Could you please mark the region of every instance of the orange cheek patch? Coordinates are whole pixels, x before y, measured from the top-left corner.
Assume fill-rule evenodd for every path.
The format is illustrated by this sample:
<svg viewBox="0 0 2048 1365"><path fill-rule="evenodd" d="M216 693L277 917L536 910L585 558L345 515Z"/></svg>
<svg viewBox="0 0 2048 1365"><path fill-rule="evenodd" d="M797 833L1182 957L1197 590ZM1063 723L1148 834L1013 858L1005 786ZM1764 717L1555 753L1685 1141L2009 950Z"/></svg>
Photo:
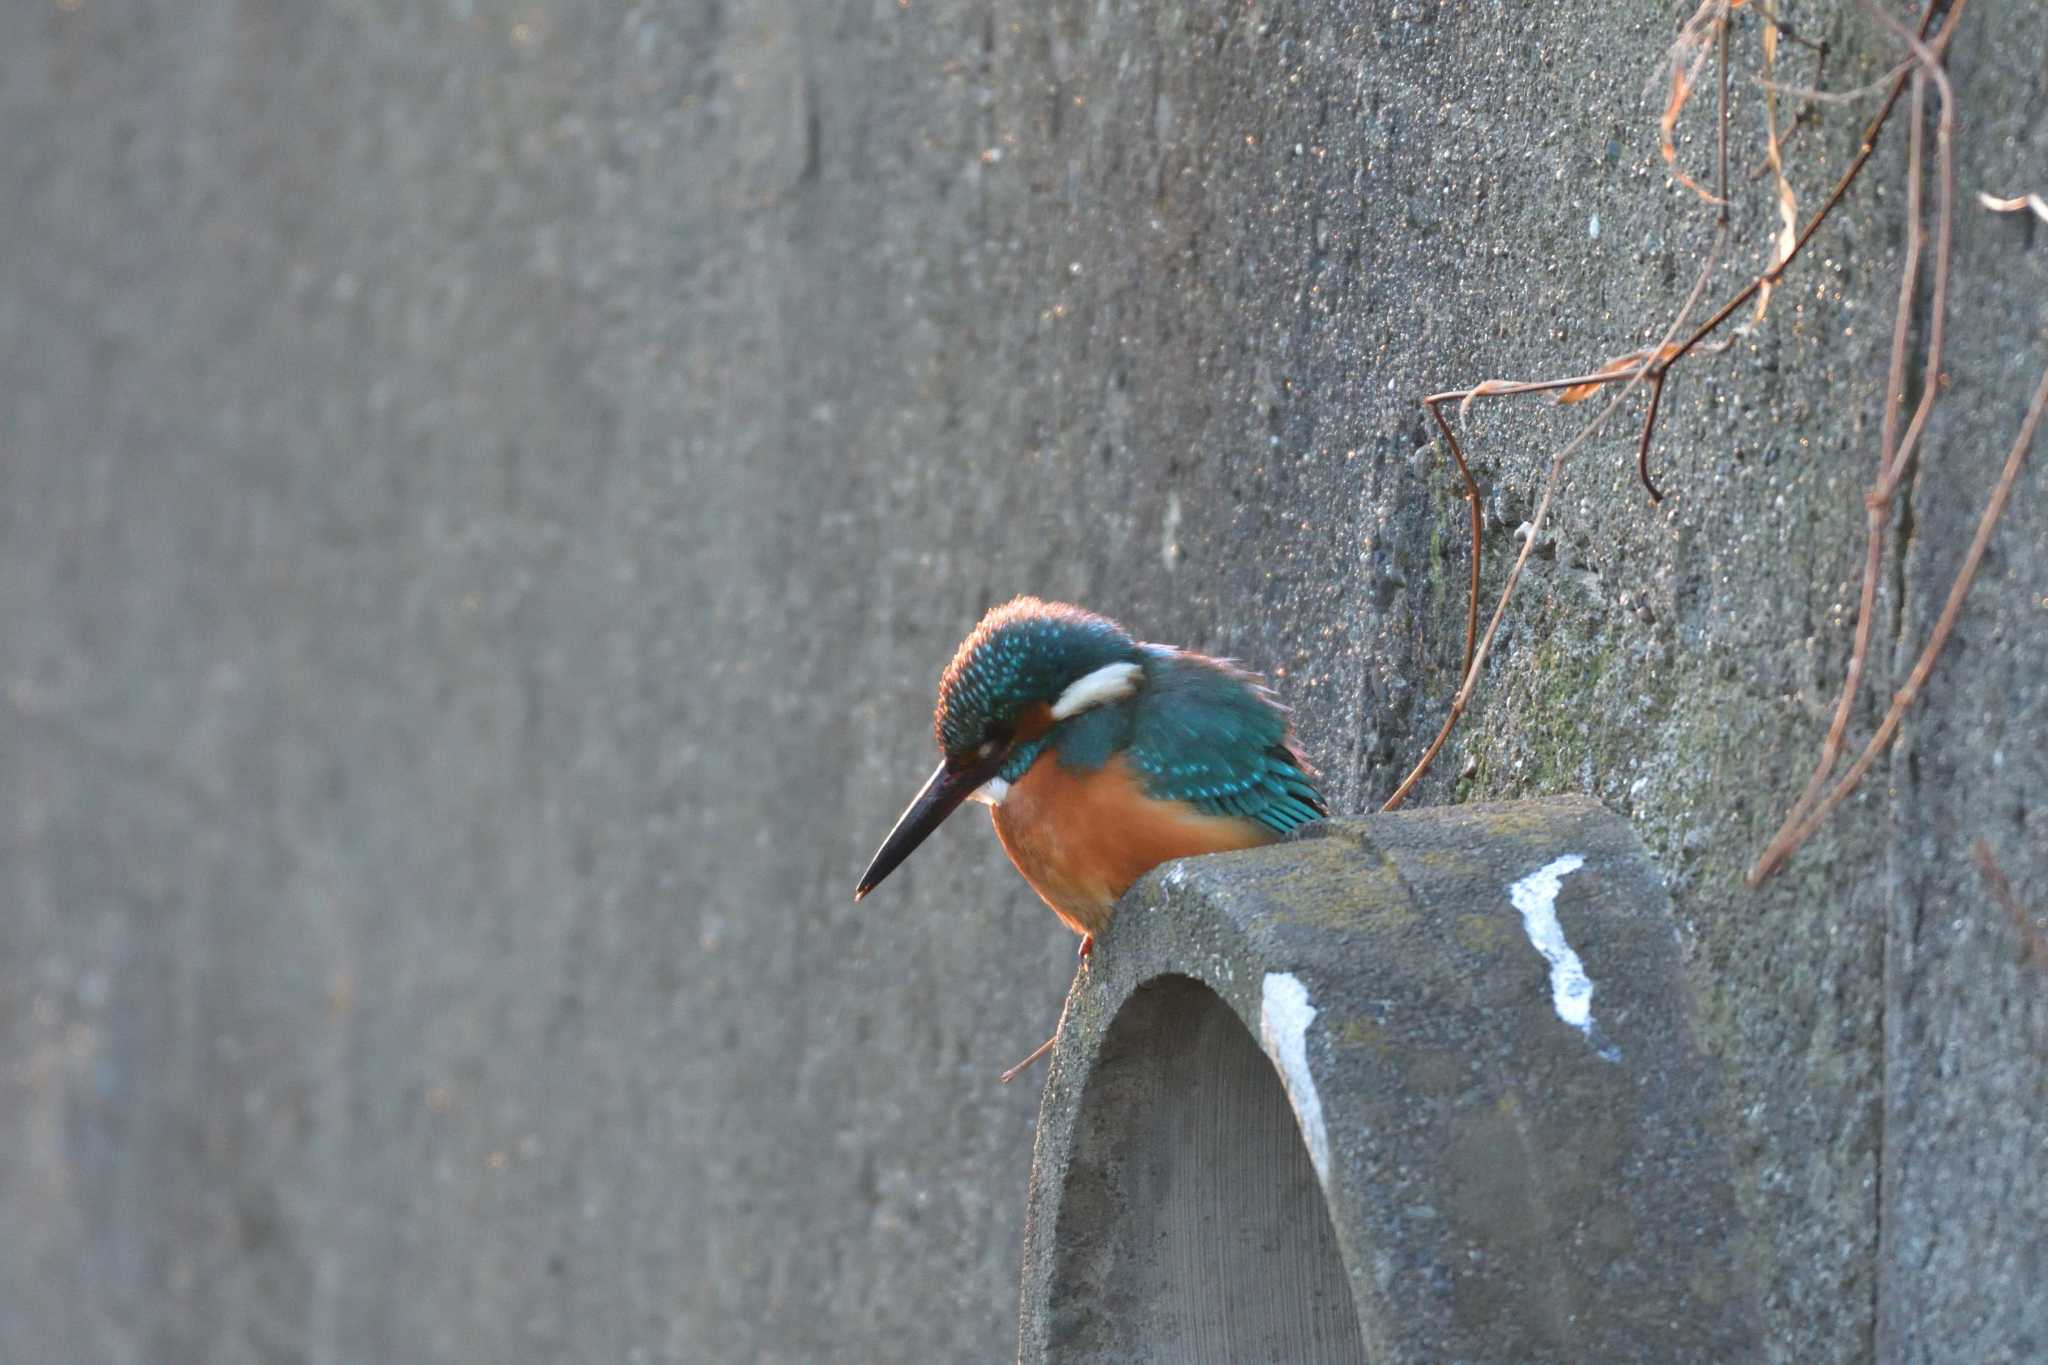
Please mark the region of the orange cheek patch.
<svg viewBox="0 0 2048 1365"><path fill-rule="evenodd" d="M1047 754L1012 785L1003 805L992 810L996 830L1011 861L1042 898L1075 932L1098 933L1108 926L1116 899L1146 872L1174 858L1253 847L1270 842L1278 835L1253 821L1205 814L1188 804L1149 798L1121 754L1095 772L1085 773L1064 767L1055 754Z"/></svg>
<svg viewBox="0 0 2048 1365"><path fill-rule="evenodd" d="M1015 743L1024 743L1036 739L1047 731L1053 723L1050 704L1041 701L1032 703L1020 710L1016 719Z"/></svg>

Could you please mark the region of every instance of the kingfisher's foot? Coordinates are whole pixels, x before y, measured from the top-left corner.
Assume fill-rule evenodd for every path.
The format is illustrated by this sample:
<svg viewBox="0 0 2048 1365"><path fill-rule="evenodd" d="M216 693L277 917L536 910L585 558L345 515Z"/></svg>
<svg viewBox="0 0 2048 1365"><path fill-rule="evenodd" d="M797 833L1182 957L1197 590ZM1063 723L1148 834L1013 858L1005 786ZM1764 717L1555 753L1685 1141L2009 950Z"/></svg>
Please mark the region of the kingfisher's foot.
<svg viewBox="0 0 2048 1365"><path fill-rule="evenodd" d="M1094 938L1092 934L1084 934L1079 945L1077 956L1085 962L1091 956L1094 945Z"/></svg>
<svg viewBox="0 0 2048 1365"><path fill-rule="evenodd" d="M1021 1061L1001 1074L1000 1083L1007 1085L1048 1052L1055 1045L1057 1034L1047 1040Z"/></svg>

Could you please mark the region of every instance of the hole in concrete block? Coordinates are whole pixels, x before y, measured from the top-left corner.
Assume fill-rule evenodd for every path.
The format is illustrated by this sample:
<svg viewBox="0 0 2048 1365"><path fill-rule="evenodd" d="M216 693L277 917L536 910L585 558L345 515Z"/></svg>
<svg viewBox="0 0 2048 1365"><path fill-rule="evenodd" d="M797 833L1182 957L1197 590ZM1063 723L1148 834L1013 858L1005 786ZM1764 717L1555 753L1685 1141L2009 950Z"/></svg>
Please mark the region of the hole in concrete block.
<svg viewBox="0 0 2048 1365"><path fill-rule="evenodd" d="M1278 1075L1248 1030L1220 997L1191 977L1162 975L1136 990L1111 1024L1080 1105L1056 1237L1048 1347L1054 1360L1084 1362L1247 1360L1360 1363L1368 1359L1325 1197Z"/></svg>

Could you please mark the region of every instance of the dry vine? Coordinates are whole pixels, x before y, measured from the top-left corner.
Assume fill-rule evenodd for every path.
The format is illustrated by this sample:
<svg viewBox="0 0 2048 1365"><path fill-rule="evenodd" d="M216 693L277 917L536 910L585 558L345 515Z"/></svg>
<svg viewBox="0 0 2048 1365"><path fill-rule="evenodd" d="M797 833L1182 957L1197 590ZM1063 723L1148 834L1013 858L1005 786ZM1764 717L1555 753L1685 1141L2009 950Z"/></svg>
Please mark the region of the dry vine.
<svg viewBox="0 0 2048 1365"><path fill-rule="evenodd" d="M1987 842L1980 837L1973 845L1973 856L1994 900L2012 923L2020 940L2023 959L2042 971L2048 971L2048 937L2033 922L2019 902L2004 872L1997 862Z"/></svg>
<svg viewBox="0 0 2048 1365"><path fill-rule="evenodd" d="M1726 243L1728 232L1727 151L1730 25L1745 0L1704 0L1671 49L1671 94L1660 120L1660 148L1675 177L1717 208L1715 235L1698 278L1676 317L1655 345L1608 362L1593 373L1536 382L1487 381L1422 399L1457 465L1470 509L1471 563L1462 682L1437 735L1382 809L1398 808L1429 769L1468 706L1527 560L1539 539L1566 462L1607 421L1638 384L1650 394L1637 446L1637 474L1653 504L1664 496L1650 477L1649 456L1662 398L1672 370L1753 299L1761 321L1773 290L1855 183L1904 93L1912 91L1907 195L1908 241L1893 335L1886 409L1877 476L1865 496L1867 541L1857 629L1833 721L1809 784L1749 873L1752 886L1770 876L1825 821L1895 738L1903 713L1919 695L1954 626L2048 400L2048 372L2044 374L1938 619L1911 673L1863 750L1839 778L1835 777L1853 704L1865 672L1893 497L1909 468L1939 389L1951 242L1954 101L1941 60L1967 0L1928 0L1915 30L1885 19L1899 34L1910 56L1886 78L1884 101L1865 129L1857 151L1805 228L1795 233L1797 203L1784 174L1775 95L1787 92L1769 80L1783 23L1762 5L1768 149L1761 171L1773 172L1780 220L1772 264L1729 298L1703 323L1676 342ZM1478 633L1481 527L1479 488L1443 407L1456 402L1460 415L1476 400L1548 391L1570 404L1617 383L1621 390L1554 457L1537 506L1483 637ZM1925 376L1912 419L1901 435L1897 419L1905 396L1907 347L1920 271L1925 104L1929 84L1940 94L1935 153L1937 188L1930 327L1919 373ZM1673 130L1711 51L1717 57L1718 111L1715 190L1710 195L1678 167ZM2037 207L2033 197L1994 201L1984 196L1985 207L2003 211ZM1816 83L1827 53L1823 45L1805 44L1817 50Z"/></svg>

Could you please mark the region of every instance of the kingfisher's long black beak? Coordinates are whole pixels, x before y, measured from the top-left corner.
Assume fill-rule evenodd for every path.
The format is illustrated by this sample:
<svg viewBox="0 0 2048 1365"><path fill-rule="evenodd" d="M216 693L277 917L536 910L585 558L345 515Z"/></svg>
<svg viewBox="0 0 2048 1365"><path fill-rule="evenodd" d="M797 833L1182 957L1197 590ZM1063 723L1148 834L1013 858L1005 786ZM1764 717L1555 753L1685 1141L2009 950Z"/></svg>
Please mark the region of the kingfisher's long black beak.
<svg viewBox="0 0 2048 1365"><path fill-rule="evenodd" d="M942 762L907 808L880 847L854 891L854 900L859 901L900 865L956 808L1000 770L1004 755L998 752L986 761L955 771Z"/></svg>

